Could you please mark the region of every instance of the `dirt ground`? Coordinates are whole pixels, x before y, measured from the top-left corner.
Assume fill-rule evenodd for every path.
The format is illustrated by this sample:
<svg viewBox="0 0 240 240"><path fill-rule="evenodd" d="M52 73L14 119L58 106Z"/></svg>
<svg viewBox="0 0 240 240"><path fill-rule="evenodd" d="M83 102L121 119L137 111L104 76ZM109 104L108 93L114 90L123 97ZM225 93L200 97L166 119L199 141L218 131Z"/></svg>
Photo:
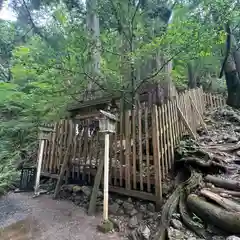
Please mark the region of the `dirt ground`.
<svg viewBox="0 0 240 240"><path fill-rule="evenodd" d="M87 216L83 209L79 208L69 201L62 201L52 200L50 196L44 195L34 199L32 198L32 194L28 193L11 193L0 199L0 239L3 240L57 240L113 240L119 240L121 239L116 232L108 235L103 234L98 232L96 228L101 221L101 216L93 217Z"/></svg>

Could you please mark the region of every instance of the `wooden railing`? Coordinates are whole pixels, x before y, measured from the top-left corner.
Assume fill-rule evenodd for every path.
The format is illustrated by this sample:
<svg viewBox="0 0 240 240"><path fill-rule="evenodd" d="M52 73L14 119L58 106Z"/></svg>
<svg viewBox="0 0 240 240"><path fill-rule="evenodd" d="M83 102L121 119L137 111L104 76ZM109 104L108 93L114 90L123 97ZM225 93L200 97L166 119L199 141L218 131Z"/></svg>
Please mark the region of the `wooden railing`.
<svg viewBox="0 0 240 240"><path fill-rule="evenodd" d="M110 136L110 144L111 148L110 157L110 191L112 191L131 196L154 201L161 203L163 195L163 188L162 186L174 164L174 150L181 138L186 133L196 137L197 128L203 123L202 117L206 107L215 107L224 105L224 100L220 97L209 94L205 94L201 88L188 91L181 94L174 100L160 106L144 104L139 105L133 110L119 113L120 119L117 133ZM76 180L83 179L92 182L101 157L103 157L103 144L101 140L101 134L93 127L95 119L88 119L81 122L78 126L82 126L76 132L76 125L70 120L63 120L55 124L55 132L51 134L50 140L45 144L43 165L41 170L43 175L57 178L63 161L64 156L71 143L71 150L68 157L70 165L67 174L67 178Z"/></svg>

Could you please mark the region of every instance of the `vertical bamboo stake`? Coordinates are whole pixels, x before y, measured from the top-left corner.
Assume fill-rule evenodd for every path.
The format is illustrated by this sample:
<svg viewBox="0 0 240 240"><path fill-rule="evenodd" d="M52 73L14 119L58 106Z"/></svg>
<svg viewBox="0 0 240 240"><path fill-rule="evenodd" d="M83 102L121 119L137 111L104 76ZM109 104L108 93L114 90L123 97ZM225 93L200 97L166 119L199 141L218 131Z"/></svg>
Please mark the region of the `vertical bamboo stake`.
<svg viewBox="0 0 240 240"><path fill-rule="evenodd" d="M108 178L109 170L109 133L105 133L105 143L104 160L104 198L103 215L103 219L104 221L108 221L108 188L109 182Z"/></svg>

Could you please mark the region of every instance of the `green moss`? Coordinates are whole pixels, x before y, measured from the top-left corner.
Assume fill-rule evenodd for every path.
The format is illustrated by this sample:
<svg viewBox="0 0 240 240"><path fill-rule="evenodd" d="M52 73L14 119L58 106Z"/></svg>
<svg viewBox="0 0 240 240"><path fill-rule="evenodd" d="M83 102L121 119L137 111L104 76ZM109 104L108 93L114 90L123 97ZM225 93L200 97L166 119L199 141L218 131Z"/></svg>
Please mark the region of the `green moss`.
<svg viewBox="0 0 240 240"><path fill-rule="evenodd" d="M113 223L110 221L106 221L104 222L100 225L98 225L98 230L103 233L107 233L113 230L114 228Z"/></svg>

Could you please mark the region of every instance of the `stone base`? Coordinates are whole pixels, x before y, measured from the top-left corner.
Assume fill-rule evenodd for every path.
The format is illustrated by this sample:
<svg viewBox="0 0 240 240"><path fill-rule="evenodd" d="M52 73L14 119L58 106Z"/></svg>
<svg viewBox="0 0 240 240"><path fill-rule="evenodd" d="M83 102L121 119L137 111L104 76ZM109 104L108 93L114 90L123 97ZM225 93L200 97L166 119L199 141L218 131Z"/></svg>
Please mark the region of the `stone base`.
<svg viewBox="0 0 240 240"><path fill-rule="evenodd" d="M99 227L97 227L99 231L103 233L107 233L113 230L114 228L114 226L112 222L110 221L106 221L101 224L97 226Z"/></svg>

